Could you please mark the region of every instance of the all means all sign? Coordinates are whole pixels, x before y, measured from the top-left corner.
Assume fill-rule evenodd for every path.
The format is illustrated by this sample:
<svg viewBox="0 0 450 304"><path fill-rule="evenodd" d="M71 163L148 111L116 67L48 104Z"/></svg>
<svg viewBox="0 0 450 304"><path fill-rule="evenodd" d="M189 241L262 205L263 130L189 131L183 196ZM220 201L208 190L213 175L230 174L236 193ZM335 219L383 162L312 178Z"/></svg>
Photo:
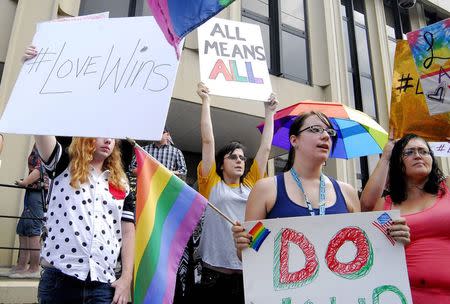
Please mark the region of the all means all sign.
<svg viewBox="0 0 450 304"><path fill-rule="evenodd" d="M266 101L272 91L260 27L252 24L227 20L217 18L213 18L198 28L200 66L201 80L209 87L211 94L230 97Z"/></svg>

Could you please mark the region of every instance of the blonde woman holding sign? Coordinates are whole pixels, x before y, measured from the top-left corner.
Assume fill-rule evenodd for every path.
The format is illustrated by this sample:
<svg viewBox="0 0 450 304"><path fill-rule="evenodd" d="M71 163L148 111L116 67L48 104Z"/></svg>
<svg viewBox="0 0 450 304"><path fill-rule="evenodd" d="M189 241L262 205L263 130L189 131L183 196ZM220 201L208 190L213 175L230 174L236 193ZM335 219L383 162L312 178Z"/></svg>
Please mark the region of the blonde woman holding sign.
<svg viewBox="0 0 450 304"><path fill-rule="evenodd" d="M123 167L119 142L111 138L73 138L68 150L64 149L54 136L35 136L36 147L45 169L53 182L48 193L49 199L46 223L48 234L41 252L41 265L43 269L38 289L38 299L41 304L60 303L101 303L126 304L130 296L133 270L135 235L133 202L129 198L129 185ZM116 279L115 270L120 252L122 263L122 275ZM29 47L24 56L25 61L37 55L35 47Z"/></svg>

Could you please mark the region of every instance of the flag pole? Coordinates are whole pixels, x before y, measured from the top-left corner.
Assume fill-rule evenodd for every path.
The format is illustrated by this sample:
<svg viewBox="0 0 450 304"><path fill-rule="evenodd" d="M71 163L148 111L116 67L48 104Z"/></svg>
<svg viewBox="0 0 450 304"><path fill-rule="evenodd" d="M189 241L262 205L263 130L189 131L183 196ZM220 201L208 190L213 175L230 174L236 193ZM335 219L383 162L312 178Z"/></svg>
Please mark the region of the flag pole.
<svg viewBox="0 0 450 304"><path fill-rule="evenodd" d="M221 216L232 225L235 225L236 222L235 222L226 215L215 206L211 203L210 204L209 199L207 202L208 206L218 213ZM136 147L138 148L149 156L149 157L154 158L153 156L152 156L146 151L138 144L137 144L135 140L127 137L126 139L131 145Z"/></svg>
<svg viewBox="0 0 450 304"><path fill-rule="evenodd" d="M232 221L229 217L219 210L218 208L208 201L207 203L209 207L210 207L226 220L232 225L235 225L236 223Z"/></svg>

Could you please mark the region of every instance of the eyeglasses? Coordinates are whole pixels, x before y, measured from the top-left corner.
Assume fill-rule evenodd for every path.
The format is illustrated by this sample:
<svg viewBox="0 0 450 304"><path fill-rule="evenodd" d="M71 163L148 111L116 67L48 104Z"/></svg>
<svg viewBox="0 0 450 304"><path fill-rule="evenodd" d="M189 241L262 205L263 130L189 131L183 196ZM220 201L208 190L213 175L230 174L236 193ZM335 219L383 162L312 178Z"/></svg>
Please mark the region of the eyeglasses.
<svg viewBox="0 0 450 304"><path fill-rule="evenodd" d="M317 125L313 125L308 127L307 127L299 131L298 134L299 134L302 132L307 130L312 133L317 134L322 134L324 131L327 132L330 137L335 137L337 134L336 130L335 130L331 128L326 129L321 126Z"/></svg>
<svg viewBox="0 0 450 304"><path fill-rule="evenodd" d="M241 161L245 162L247 159L248 158L242 155L232 154L229 155L225 157L231 160L235 161L239 158Z"/></svg>
<svg viewBox="0 0 450 304"><path fill-rule="evenodd" d="M407 148L409 149L405 149L402 154L405 157L410 157L416 154L416 152L419 156L423 157L431 155L432 152L424 148Z"/></svg>

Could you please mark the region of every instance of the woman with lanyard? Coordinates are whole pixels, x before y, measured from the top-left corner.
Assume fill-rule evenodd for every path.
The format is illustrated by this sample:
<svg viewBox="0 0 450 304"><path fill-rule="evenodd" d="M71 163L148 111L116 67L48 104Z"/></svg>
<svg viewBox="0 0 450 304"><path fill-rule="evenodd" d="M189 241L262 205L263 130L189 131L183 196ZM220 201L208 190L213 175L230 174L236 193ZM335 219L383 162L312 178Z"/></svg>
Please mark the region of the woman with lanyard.
<svg viewBox="0 0 450 304"><path fill-rule="evenodd" d="M247 202L245 220L250 221L265 219L300 216L309 216L355 212L361 212L360 203L355 189L349 184L335 180L322 174L322 168L334 146L337 134L327 116L319 112L311 111L296 118L290 128L289 135L291 146L285 172L275 177L266 178L257 182L250 194ZM251 235L246 232L239 222L232 229L239 258L241 255L241 251L249 245L251 240ZM396 237L398 231L409 230L403 219L397 219L391 229L391 235L399 241L408 242L409 240L402 237Z"/></svg>

